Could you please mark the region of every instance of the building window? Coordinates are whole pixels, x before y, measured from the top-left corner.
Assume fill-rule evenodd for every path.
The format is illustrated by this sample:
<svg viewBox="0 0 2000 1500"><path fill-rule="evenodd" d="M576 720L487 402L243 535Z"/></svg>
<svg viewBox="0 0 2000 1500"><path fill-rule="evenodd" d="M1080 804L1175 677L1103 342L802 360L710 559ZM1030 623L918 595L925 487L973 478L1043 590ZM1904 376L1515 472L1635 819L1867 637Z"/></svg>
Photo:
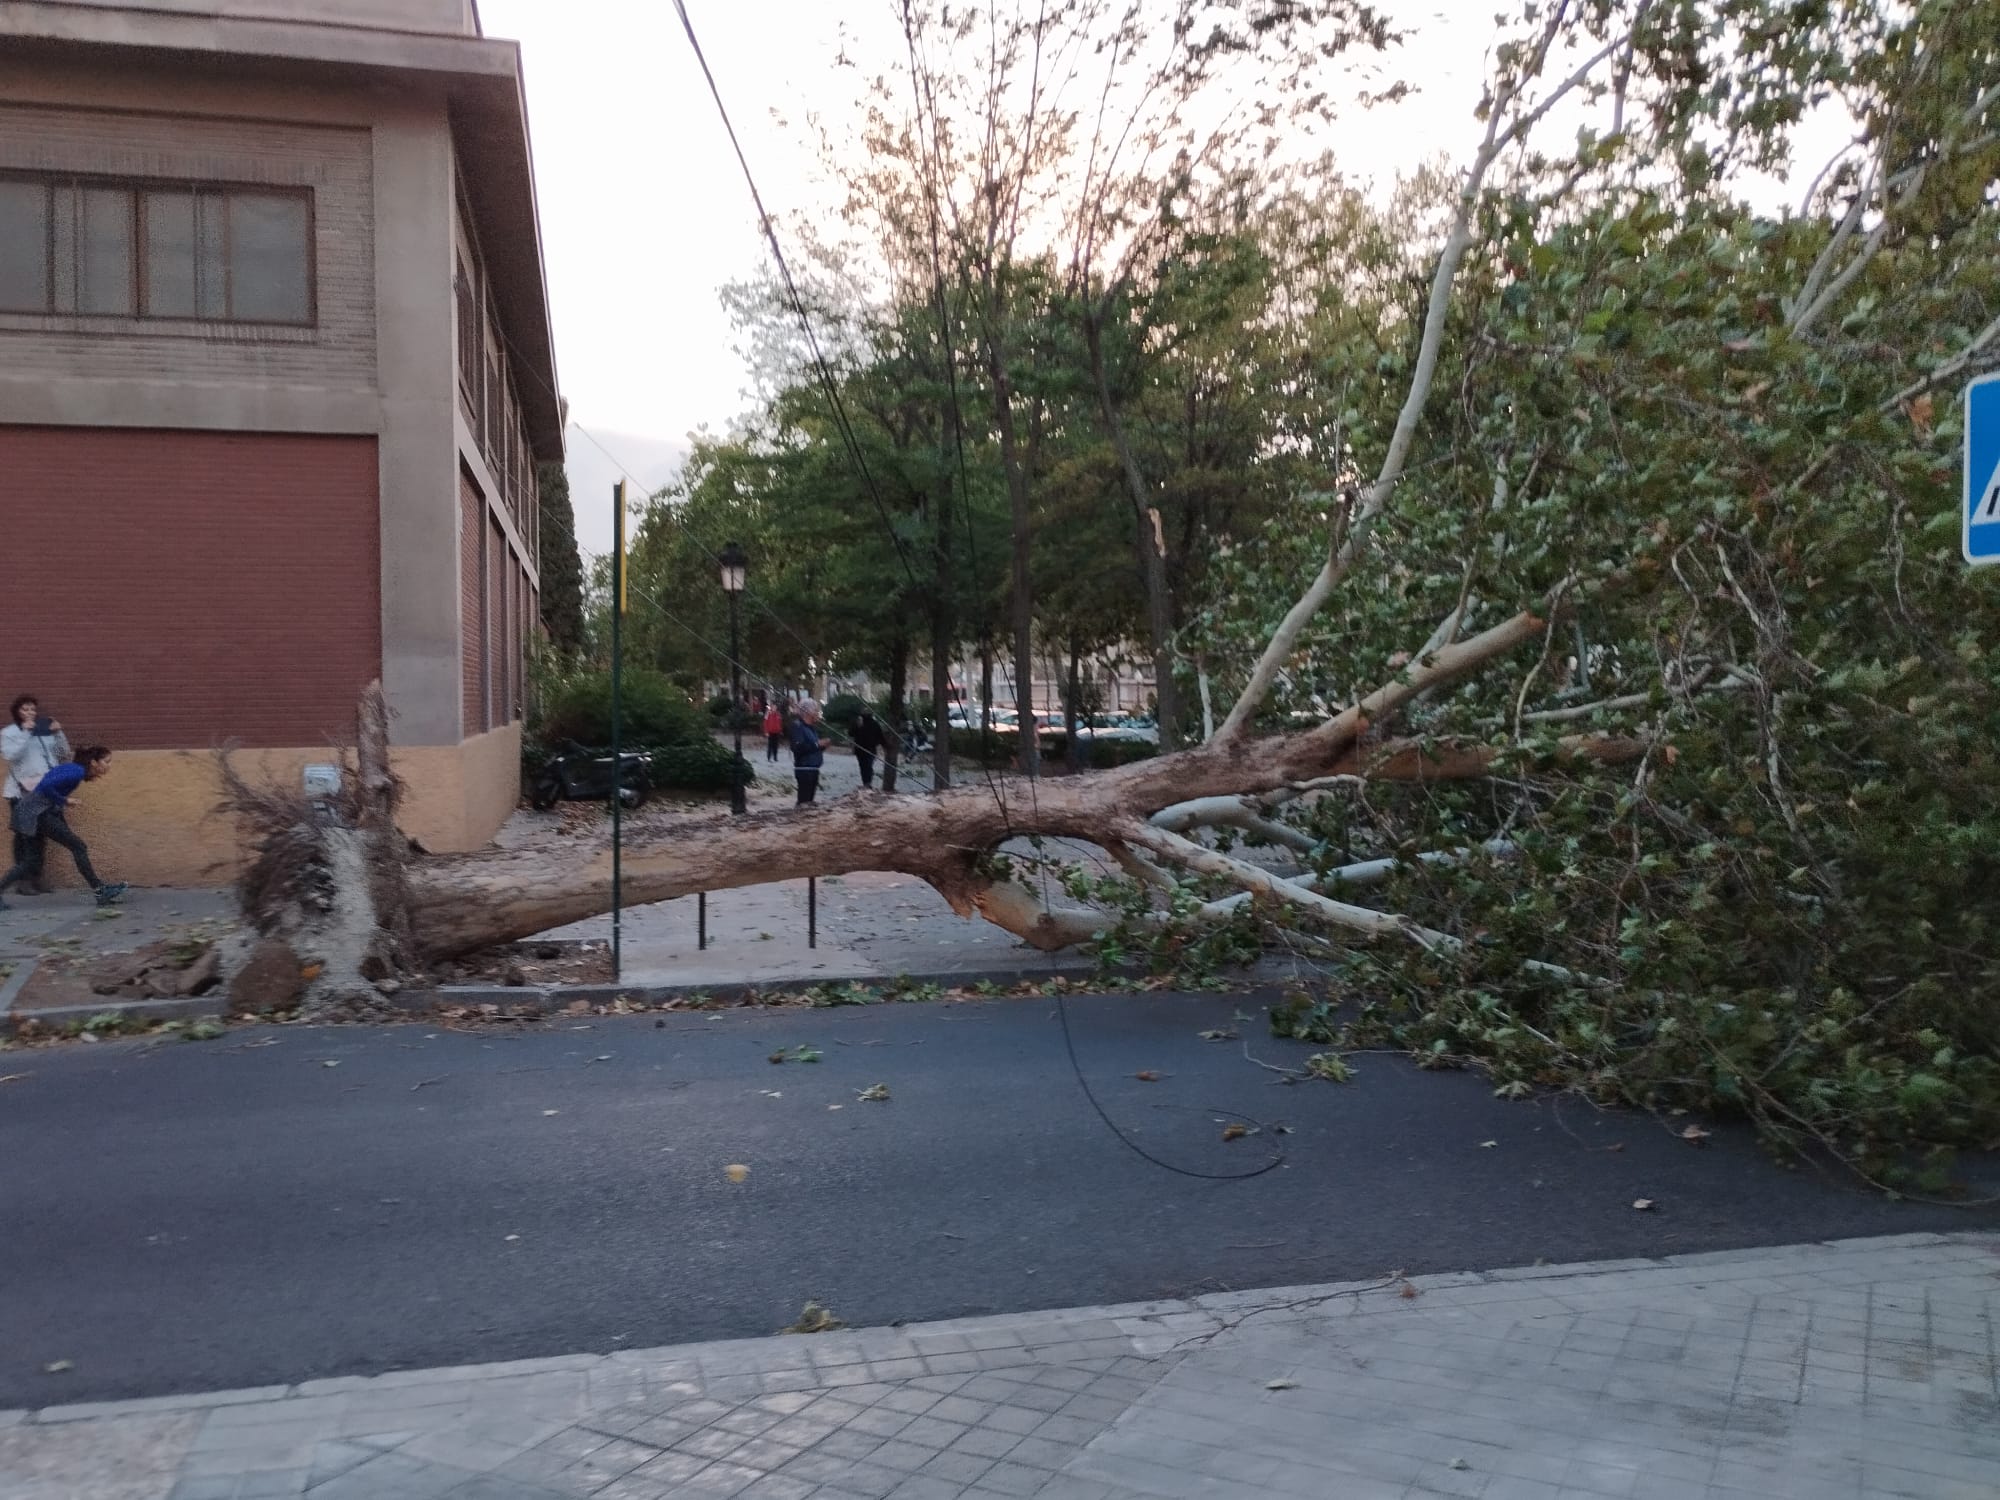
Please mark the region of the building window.
<svg viewBox="0 0 2000 1500"><path fill-rule="evenodd" d="M0 311L170 318L301 325L313 322L311 199L306 191L274 191L182 185L137 187L41 178L0 178Z"/></svg>

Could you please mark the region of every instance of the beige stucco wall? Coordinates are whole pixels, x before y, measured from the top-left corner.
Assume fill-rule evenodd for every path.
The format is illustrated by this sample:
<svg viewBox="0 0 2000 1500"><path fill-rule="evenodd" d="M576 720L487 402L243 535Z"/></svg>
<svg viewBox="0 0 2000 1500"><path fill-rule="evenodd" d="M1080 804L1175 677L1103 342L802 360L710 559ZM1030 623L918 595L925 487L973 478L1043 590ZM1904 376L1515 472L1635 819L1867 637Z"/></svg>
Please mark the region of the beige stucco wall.
<svg viewBox="0 0 2000 1500"><path fill-rule="evenodd" d="M111 774L78 793L70 822L89 845L100 876L147 886L196 886L226 883L239 871L248 856L235 820L213 812L223 796L216 760L208 751L120 751L114 755ZM392 751L392 762L407 788L398 825L432 852L456 852L484 847L519 801L520 726L511 724L456 747L411 747ZM324 747L239 751L231 758L240 775L252 783L298 788L305 765L335 761L336 753ZM55 885L78 884L67 852L51 846L47 866Z"/></svg>

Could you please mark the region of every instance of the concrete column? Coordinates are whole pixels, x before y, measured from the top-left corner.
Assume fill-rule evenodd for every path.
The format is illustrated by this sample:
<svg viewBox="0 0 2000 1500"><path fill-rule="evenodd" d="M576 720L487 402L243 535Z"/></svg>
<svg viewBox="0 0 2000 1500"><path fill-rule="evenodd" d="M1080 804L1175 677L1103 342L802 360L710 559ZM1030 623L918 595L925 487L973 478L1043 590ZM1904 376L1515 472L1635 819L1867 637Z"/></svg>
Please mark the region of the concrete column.
<svg viewBox="0 0 2000 1500"><path fill-rule="evenodd" d="M395 744L454 745L462 740L458 578L459 532L455 433L456 385L452 287L452 160L448 117L442 101L386 108L373 129L378 379L383 409L380 446L383 670Z"/></svg>

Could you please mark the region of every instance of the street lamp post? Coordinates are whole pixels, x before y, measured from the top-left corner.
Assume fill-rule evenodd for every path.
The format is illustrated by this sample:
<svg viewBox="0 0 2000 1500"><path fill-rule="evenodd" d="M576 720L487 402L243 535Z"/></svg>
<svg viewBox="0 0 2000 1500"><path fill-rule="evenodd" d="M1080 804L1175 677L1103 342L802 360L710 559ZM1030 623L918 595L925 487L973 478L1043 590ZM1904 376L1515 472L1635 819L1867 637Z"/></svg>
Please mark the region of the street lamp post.
<svg viewBox="0 0 2000 1500"><path fill-rule="evenodd" d="M746 583L747 557L738 543L731 541L726 544L719 554L721 585L729 600L730 624L731 720L734 727L734 746L736 761L742 764L742 696L739 633L739 599ZM741 815L747 811L746 791L738 770L733 766L731 785L732 814Z"/></svg>

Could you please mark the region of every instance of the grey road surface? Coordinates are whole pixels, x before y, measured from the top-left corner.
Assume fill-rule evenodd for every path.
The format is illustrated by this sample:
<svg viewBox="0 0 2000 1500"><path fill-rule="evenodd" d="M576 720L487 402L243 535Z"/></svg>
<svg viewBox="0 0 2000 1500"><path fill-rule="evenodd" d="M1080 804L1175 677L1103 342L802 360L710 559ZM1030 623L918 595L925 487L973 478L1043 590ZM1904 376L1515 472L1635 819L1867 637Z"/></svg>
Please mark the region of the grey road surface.
<svg viewBox="0 0 2000 1500"><path fill-rule="evenodd" d="M1502 1103L1478 1075L1420 1072L1394 1056L1358 1057L1353 1083L1291 1085L1199 1031L1237 1026L1258 1059L1295 1066L1307 1049L1265 1037L1261 1005L1241 995L1072 998L1068 1009L1083 1070L1114 1121L1147 1150L1189 1171L1243 1172L1283 1150L1283 1167L1245 1181L1196 1180L1143 1161L1097 1118L1071 1070L1052 1000L553 1020L517 1033L421 1026L241 1029L214 1043L109 1043L9 1055L0 1105L0 1408L246 1386L324 1376L772 1333L815 1298L855 1325L1131 1300L1173 1293L1628 1256L1996 1223L1995 1214L1895 1204L1772 1162L1742 1131L1722 1128L1701 1148L1676 1138L1677 1122L1598 1112L1574 1099ZM1239 1110L1259 1133L1224 1141ZM804 1045L819 1062L767 1060Z"/></svg>

